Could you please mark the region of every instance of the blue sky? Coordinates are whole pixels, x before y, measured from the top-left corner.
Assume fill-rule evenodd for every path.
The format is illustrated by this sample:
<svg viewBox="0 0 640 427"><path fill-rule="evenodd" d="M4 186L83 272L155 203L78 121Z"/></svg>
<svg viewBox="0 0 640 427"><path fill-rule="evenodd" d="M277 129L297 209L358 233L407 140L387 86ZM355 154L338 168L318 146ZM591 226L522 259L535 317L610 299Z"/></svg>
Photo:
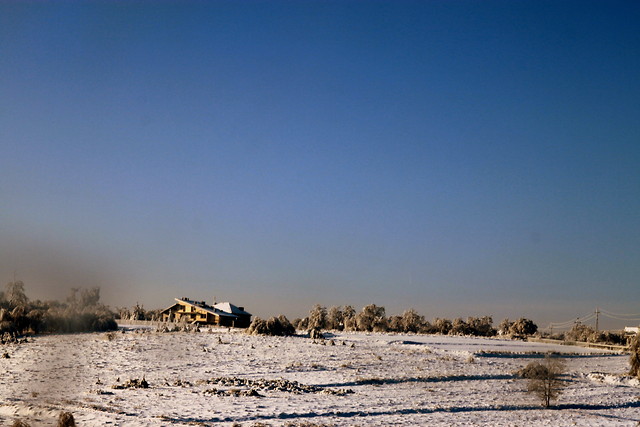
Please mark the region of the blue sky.
<svg viewBox="0 0 640 427"><path fill-rule="evenodd" d="M600 307L616 312L639 312L640 204L640 7L636 2L508 1L89 2L4 2L0 4L0 278L7 283L16 271L33 298L54 298L74 286L102 286L104 300L115 307L141 302L148 308L167 306L175 296L232 301L261 316L284 313L291 317L304 315L315 302L325 305L377 303L393 314L412 307L429 317L493 314L495 320L523 315L543 322L567 320Z"/></svg>

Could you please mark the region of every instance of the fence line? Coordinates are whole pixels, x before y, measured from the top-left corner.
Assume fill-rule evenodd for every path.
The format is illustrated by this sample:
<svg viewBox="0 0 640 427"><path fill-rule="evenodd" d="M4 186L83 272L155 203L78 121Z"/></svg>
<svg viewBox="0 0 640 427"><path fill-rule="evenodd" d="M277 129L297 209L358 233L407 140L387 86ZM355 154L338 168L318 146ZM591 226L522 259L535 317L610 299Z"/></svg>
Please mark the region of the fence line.
<svg viewBox="0 0 640 427"><path fill-rule="evenodd" d="M631 346L616 345L610 344L596 343L573 341L567 341L544 338L528 337L528 342L537 342L553 344L562 345L573 345L581 347L590 348L597 348L623 352L629 352Z"/></svg>

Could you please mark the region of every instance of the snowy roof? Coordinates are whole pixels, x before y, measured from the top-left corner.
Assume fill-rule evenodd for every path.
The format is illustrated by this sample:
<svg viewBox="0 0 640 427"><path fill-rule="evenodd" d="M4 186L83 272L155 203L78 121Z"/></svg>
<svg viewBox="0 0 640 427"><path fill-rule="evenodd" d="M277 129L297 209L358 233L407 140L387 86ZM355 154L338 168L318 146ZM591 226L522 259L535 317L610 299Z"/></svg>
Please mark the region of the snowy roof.
<svg viewBox="0 0 640 427"><path fill-rule="evenodd" d="M239 307L232 304L228 302L222 302L214 305L214 309L215 308L222 311L227 313L231 313L235 315L246 316L252 316L250 312L245 311L243 307Z"/></svg>
<svg viewBox="0 0 640 427"><path fill-rule="evenodd" d="M197 308L208 313L220 316L227 317L237 317L233 312L225 311L208 305L203 301L194 301L187 298L175 298L176 301L181 304L186 304Z"/></svg>

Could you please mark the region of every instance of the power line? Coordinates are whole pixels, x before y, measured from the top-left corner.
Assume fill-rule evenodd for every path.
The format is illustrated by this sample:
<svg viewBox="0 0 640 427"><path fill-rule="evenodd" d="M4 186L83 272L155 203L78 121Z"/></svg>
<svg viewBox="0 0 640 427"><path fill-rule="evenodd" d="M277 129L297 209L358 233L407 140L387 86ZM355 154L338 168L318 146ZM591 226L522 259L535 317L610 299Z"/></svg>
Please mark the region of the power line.
<svg viewBox="0 0 640 427"><path fill-rule="evenodd" d="M584 316L579 317L563 322L553 322L549 323L554 327L560 327L567 326L571 325L575 323L588 321L596 317L596 313L591 313Z"/></svg>
<svg viewBox="0 0 640 427"><path fill-rule="evenodd" d="M601 309L600 311L603 313L611 316L626 317L640 318L640 313L632 314L626 314L609 312L609 311Z"/></svg>
<svg viewBox="0 0 640 427"><path fill-rule="evenodd" d="M633 318L629 317L623 317L615 316L604 313L601 313L604 315L609 318L626 321L640 321L640 317Z"/></svg>
<svg viewBox="0 0 640 427"><path fill-rule="evenodd" d="M596 308L595 311L586 315L562 322L549 322L549 329L558 328L563 329L572 326L577 323L583 323L595 319L596 323L596 332L599 327L599 315L601 314L608 318L625 321L640 321L640 313L636 314L628 314L614 313L600 308Z"/></svg>

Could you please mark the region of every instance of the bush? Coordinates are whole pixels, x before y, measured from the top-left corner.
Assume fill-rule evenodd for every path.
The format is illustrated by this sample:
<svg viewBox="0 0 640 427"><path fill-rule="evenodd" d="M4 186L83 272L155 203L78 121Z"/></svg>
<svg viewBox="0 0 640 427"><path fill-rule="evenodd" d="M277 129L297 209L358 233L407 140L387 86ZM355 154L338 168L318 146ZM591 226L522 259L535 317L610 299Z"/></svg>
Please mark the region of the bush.
<svg viewBox="0 0 640 427"><path fill-rule="evenodd" d="M467 323L469 330L469 334L476 336L487 336L485 337L495 336L497 332L492 326L493 321L491 316L485 316L481 318L471 317L468 318Z"/></svg>
<svg viewBox="0 0 640 427"><path fill-rule="evenodd" d="M246 333L250 335L261 335L282 336L295 335L295 328L283 314L277 317L272 317L266 321L258 317L255 318L247 330Z"/></svg>
<svg viewBox="0 0 640 427"><path fill-rule="evenodd" d="M634 376L640 379L640 335L637 333L631 344L630 349L630 375Z"/></svg>
<svg viewBox="0 0 640 427"><path fill-rule="evenodd" d="M551 400L556 400L560 395L565 384L560 377L565 371L565 364L563 359L546 355L543 362L531 362L518 373L523 377L529 380L527 392L534 394L538 397L545 408L549 408Z"/></svg>
<svg viewBox="0 0 640 427"><path fill-rule="evenodd" d="M497 333L500 335L510 335L511 326L512 326L514 322L512 322L507 318L506 318L502 320L497 329Z"/></svg>
<svg viewBox="0 0 640 427"><path fill-rule="evenodd" d="M448 335L469 335L471 330L468 324L461 318L457 318L452 322L452 326L448 333L450 334Z"/></svg>
<svg viewBox="0 0 640 427"><path fill-rule="evenodd" d="M451 330L453 325L451 321L447 319L439 318L437 318L433 320L432 327L434 331L434 332L445 335L450 333Z"/></svg>
<svg viewBox="0 0 640 427"><path fill-rule="evenodd" d="M58 418L57 427L75 427L76 425L75 420L73 416L70 412L66 412L64 411L60 413Z"/></svg>
<svg viewBox="0 0 640 427"><path fill-rule="evenodd" d="M595 342L597 338L597 334L595 330L589 326L581 323L577 323L573 325L571 330L565 333L565 340L569 341L588 342Z"/></svg>
<svg viewBox="0 0 640 427"><path fill-rule="evenodd" d="M510 326L510 332L512 335L527 336L532 335L536 333L538 329L537 325L532 321L528 319L524 318L520 318Z"/></svg>

